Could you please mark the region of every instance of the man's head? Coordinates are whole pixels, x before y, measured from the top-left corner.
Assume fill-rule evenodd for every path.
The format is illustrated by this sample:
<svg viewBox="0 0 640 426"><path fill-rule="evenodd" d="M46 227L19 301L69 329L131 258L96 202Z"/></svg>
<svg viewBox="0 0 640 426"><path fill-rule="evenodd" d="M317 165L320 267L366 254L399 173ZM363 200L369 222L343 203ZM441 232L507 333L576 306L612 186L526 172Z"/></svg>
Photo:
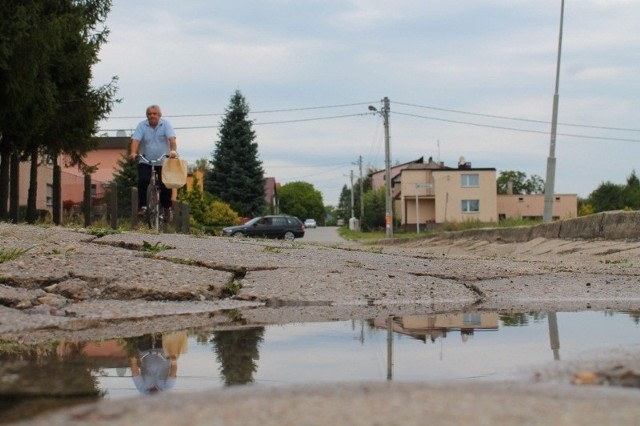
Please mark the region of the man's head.
<svg viewBox="0 0 640 426"><path fill-rule="evenodd" d="M148 107L147 106L146 113L147 119L149 123L152 127L155 127L158 123L162 115L161 108L157 105L152 105Z"/></svg>

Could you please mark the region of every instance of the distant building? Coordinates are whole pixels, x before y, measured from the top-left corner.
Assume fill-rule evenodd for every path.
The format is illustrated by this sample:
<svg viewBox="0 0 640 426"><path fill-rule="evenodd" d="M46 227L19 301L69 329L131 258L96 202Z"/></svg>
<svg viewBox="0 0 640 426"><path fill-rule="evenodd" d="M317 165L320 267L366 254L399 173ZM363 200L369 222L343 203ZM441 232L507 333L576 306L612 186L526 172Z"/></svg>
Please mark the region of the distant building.
<svg viewBox="0 0 640 426"><path fill-rule="evenodd" d="M397 165L392 170L392 192L394 216L407 231L412 231L449 222L462 222L469 221L492 222L508 218L542 218L544 195L497 195L496 168L475 168L461 157L456 167L446 167L443 162L436 162L430 157L425 164L422 156L417 160ZM577 217L577 194L557 194L555 200L553 214L554 218ZM373 190L385 186L385 169L371 173Z"/></svg>

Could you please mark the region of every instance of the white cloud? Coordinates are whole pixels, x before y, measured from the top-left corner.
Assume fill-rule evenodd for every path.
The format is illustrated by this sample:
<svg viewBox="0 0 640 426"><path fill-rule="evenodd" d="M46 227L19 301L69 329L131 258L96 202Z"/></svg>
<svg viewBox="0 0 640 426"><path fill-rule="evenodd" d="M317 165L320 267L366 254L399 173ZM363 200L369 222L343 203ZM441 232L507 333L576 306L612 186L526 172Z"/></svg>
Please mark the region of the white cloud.
<svg viewBox="0 0 640 426"><path fill-rule="evenodd" d="M118 74L122 101L102 128L134 128L149 103L159 103L179 131L180 151L187 160L210 156L218 133L216 128L234 90L241 89L253 111L300 109L315 106L378 102L386 95L391 99L391 147L393 163L434 156L453 166L461 154L476 166L518 170L544 177L549 135L556 62L560 5L556 0L487 1L349 0L271 1L184 0L180 3L115 0L107 24L112 32L94 73L98 83ZM566 3L560 90L560 121L636 129L640 95L638 79L640 32L637 28L640 2L589 0ZM299 122L294 120L367 113L367 104L348 107L255 114L257 139L267 174L283 182L305 179L323 191L326 203L335 203L359 155L367 166L384 167L383 132L379 115ZM605 180L622 181L635 166L634 159L640 157L640 143L558 136L557 190L585 195ZM559 132L640 140L637 132L560 127ZM481 114L545 121L540 123L492 118ZM479 113L475 115L456 114L446 109ZM442 108L438 110L409 106L402 103ZM290 123L263 125L274 120ZM199 114L206 117L174 117Z"/></svg>

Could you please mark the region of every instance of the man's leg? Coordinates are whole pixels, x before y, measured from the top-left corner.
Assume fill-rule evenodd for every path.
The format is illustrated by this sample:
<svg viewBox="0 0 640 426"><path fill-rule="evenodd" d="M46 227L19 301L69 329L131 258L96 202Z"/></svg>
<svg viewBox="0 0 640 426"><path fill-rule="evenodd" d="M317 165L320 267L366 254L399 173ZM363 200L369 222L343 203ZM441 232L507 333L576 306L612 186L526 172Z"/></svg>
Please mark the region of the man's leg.
<svg viewBox="0 0 640 426"><path fill-rule="evenodd" d="M151 179L151 166L147 165L148 164L139 163L138 168L138 202L139 214L143 208L146 209L147 201L147 189Z"/></svg>
<svg viewBox="0 0 640 426"><path fill-rule="evenodd" d="M160 203L164 210L164 218L166 223L172 222L172 213L171 209L172 203L172 198L173 192L171 188L167 188L162 181L162 175L161 170L159 172L161 188L160 193Z"/></svg>

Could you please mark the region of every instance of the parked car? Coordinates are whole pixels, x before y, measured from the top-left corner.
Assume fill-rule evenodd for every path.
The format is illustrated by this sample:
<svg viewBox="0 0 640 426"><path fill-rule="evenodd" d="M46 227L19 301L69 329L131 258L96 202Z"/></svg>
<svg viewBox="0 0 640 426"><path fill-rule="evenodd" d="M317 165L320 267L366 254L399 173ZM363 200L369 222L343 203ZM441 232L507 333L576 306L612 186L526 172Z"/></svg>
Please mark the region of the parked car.
<svg viewBox="0 0 640 426"><path fill-rule="evenodd" d="M310 219L306 219L304 223L305 228L316 228L317 226L315 219L309 218Z"/></svg>
<svg viewBox="0 0 640 426"><path fill-rule="evenodd" d="M297 217L286 215L269 215L254 218L242 225L226 227L222 229L222 235L238 237L245 236L271 238L282 238L286 240L291 240L304 237L305 228L303 223Z"/></svg>

